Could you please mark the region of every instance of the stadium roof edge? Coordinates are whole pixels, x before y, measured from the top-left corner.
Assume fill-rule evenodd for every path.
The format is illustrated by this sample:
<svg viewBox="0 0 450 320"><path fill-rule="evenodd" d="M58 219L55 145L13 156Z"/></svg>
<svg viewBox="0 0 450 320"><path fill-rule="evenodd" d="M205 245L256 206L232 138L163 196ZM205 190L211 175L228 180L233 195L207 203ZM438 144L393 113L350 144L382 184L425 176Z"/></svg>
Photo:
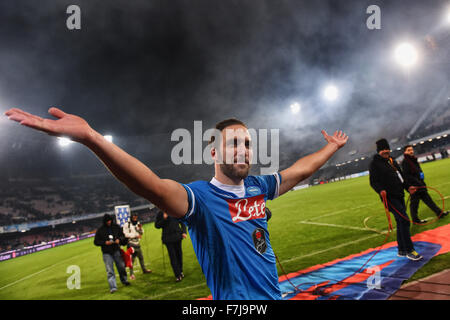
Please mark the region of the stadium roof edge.
<svg viewBox="0 0 450 320"><path fill-rule="evenodd" d="M445 135L446 134L450 134L450 129L437 133L432 134L421 138L409 141L409 144L419 143L421 141L427 141L429 139L433 139L439 136Z"/></svg>

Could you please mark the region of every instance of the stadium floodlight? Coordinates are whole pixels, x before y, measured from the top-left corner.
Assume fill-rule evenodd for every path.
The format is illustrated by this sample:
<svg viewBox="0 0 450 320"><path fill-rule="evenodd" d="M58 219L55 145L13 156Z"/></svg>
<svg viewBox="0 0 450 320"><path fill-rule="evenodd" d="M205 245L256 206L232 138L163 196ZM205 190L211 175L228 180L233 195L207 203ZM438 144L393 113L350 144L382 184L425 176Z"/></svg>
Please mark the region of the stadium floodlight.
<svg viewBox="0 0 450 320"><path fill-rule="evenodd" d="M399 44L396 48L394 53L395 59L402 67L408 68L416 64L418 59L418 54L417 50L414 46L409 43L404 42L404 43Z"/></svg>
<svg viewBox="0 0 450 320"><path fill-rule="evenodd" d="M73 141L67 138L63 137L58 137L58 143L61 147L65 147L71 144L72 142L73 144Z"/></svg>
<svg viewBox="0 0 450 320"><path fill-rule="evenodd" d="M338 95L338 90L336 86L332 85L327 85L324 90L323 93L324 98L328 101L334 101L337 99Z"/></svg>
<svg viewBox="0 0 450 320"><path fill-rule="evenodd" d="M104 138L108 141L112 143L113 139L114 138L110 135L105 135Z"/></svg>
<svg viewBox="0 0 450 320"><path fill-rule="evenodd" d="M300 111L301 107L301 105L297 102L296 102L292 104L291 103L290 107L292 114L296 114Z"/></svg>

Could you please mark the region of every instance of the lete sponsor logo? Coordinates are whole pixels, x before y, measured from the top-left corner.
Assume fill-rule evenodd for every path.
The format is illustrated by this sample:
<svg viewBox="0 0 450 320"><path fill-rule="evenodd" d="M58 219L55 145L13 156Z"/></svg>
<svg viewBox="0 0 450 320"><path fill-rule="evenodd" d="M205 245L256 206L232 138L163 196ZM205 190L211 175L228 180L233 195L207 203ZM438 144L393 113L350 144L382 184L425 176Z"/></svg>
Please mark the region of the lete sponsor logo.
<svg viewBox="0 0 450 320"><path fill-rule="evenodd" d="M264 194L256 196L242 199L227 199L232 220L234 223L244 221L255 219L261 219L266 217L265 210L266 205L264 199Z"/></svg>

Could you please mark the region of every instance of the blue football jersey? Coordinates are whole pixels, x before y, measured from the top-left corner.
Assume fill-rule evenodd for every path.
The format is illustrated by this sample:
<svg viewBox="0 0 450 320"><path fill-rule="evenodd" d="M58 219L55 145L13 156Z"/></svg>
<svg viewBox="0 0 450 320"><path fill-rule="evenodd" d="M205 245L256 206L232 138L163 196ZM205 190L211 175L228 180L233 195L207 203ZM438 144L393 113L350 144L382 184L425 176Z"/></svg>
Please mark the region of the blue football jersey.
<svg viewBox="0 0 450 320"><path fill-rule="evenodd" d="M272 175L256 176L249 176L244 180L245 196L240 198L234 194L223 190L206 181L198 181L183 185L188 193L189 209L182 221L187 225L194 250L214 299L221 300L248 300L281 299L281 292L279 287L275 256L270 243L265 210L266 200L272 200L278 196L281 182L281 175L277 173Z"/></svg>

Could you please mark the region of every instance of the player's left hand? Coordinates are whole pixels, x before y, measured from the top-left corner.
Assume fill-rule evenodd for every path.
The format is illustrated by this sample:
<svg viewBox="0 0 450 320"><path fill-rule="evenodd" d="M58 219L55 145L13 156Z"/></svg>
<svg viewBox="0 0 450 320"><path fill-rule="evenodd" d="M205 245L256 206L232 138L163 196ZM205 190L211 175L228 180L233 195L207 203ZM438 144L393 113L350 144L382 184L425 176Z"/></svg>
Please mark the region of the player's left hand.
<svg viewBox="0 0 450 320"><path fill-rule="evenodd" d="M342 131L335 131L333 135L332 136L328 135L326 131L324 130L321 131L326 141L331 144L335 144L338 148L339 149L343 147L346 143L347 142L349 137Z"/></svg>

